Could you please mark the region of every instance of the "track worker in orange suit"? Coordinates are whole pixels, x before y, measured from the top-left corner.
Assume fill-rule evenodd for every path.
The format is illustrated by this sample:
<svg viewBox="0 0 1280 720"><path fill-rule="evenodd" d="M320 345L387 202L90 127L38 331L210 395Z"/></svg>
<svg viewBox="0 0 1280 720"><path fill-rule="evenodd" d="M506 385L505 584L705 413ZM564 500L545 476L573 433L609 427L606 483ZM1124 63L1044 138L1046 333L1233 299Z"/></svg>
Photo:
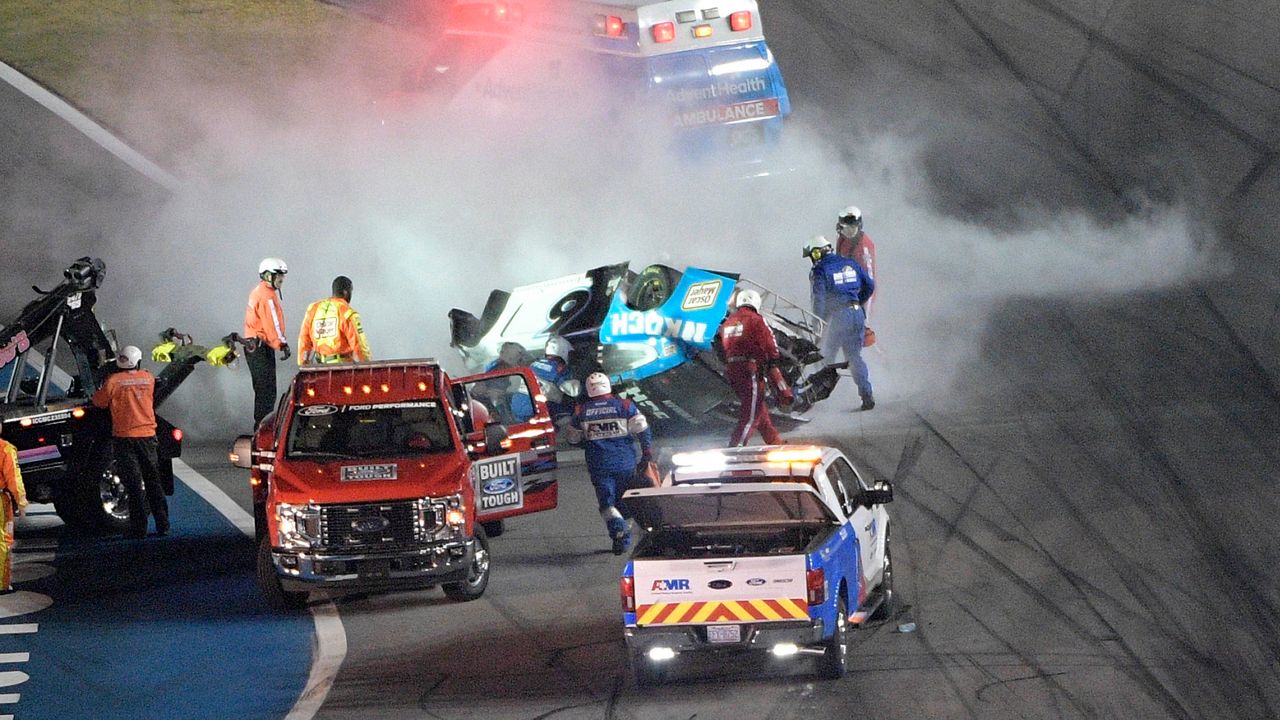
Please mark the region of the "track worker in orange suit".
<svg viewBox="0 0 1280 720"><path fill-rule="evenodd" d="M110 409L113 453L117 471L128 493L130 530L125 533L126 538L141 538L146 536L148 511L154 516L156 535L166 535L170 528L167 503L159 478L154 400L155 377L140 366L142 352L136 346L126 346L116 358L117 369L94 394L91 400L96 407Z"/></svg>
<svg viewBox="0 0 1280 720"><path fill-rule="evenodd" d="M729 441L729 447L744 446L757 427L766 444L779 444L783 441L771 421L765 400L766 383L773 385L775 394L780 405L789 406L793 399L793 393L776 364L780 355L773 332L759 311L762 301L760 293L747 288L738 291L735 301L736 310L725 319L718 331L719 341L725 356L725 377L739 399L739 421Z"/></svg>
<svg viewBox="0 0 1280 720"><path fill-rule="evenodd" d="M299 335L298 366L308 363L321 364L368 361L372 359L367 339L363 329L359 313L349 305L352 295L352 282L347 276L337 276L332 283L332 297L312 303L308 306Z"/></svg>
<svg viewBox="0 0 1280 720"><path fill-rule="evenodd" d="M0 594L12 592L12 552L15 541L14 534L14 518L25 515L25 509L28 503L17 456L17 448L0 437L0 494L3 494L3 506L0 510L0 517L3 523L3 533L0 537L0 574Z"/></svg>
<svg viewBox="0 0 1280 720"><path fill-rule="evenodd" d="M292 355L285 336L285 325L280 292L287 269L285 262L278 258L264 258L258 268L260 281L250 293L246 309L243 335L247 342L245 356L254 389L254 427L273 410L277 397L276 360L275 352L280 351L280 360L286 360Z"/></svg>

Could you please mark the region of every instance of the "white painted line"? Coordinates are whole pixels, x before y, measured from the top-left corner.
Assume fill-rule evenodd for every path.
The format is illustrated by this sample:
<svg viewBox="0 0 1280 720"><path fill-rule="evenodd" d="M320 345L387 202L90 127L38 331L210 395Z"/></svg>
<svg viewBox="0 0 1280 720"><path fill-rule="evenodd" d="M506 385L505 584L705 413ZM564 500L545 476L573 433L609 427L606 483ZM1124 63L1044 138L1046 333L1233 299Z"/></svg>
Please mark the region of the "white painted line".
<svg viewBox="0 0 1280 720"><path fill-rule="evenodd" d="M241 507L224 492L204 476L196 471L179 458L173 461L175 476L180 478L184 483L229 520L244 534L250 538L254 537L254 523L252 515Z"/></svg>
<svg viewBox="0 0 1280 720"><path fill-rule="evenodd" d="M10 704L19 702L20 698L20 694L14 693L8 694L0 694L0 704Z"/></svg>
<svg viewBox="0 0 1280 720"><path fill-rule="evenodd" d="M0 653L0 663L12 663L29 662L29 652L15 652L13 653Z"/></svg>
<svg viewBox="0 0 1280 720"><path fill-rule="evenodd" d="M17 624L0 624L0 634L26 634L38 632L39 627L38 623L19 623Z"/></svg>
<svg viewBox="0 0 1280 720"><path fill-rule="evenodd" d="M347 652L346 636L337 608L330 600L310 607L315 628L312 653L312 663L306 686L285 720L311 720L319 710L332 687ZM251 539L254 535L253 518L212 482L178 458L173 461L175 476L231 521L238 529Z"/></svg>
<svg viewBox="0 0 1280 720"><path fill-rule="evenodd" d="M347 651L346 637L336 606L330 601L311 607L316 629L315 643L313 647L313 662L306 688L284 720L311 720L319 710L333 685Z"/></svg>
<svg viewBox="0 0 1280 720"><path fill-rule="evenodd" d="M60 117L91 140L146 177L168 190L175 191L180 185L177 179L66 102L8 65L0 62L0 78L21 92Z"/></svg>

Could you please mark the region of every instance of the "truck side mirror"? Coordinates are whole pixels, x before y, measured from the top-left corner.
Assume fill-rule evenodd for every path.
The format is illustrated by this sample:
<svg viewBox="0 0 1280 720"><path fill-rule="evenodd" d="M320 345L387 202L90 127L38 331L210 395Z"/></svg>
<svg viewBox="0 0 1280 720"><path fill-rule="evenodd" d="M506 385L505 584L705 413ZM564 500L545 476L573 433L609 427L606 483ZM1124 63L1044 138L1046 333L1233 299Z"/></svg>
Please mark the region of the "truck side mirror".
<svg viewBox="0 0 1280 720"><path fill-rule="evenodd" d="M248 435L242 435L237 437L233 444L233 448L229 453L229 459L232 465L238 468L247 469L251 469L252 465L252 436Z"/></svg>
<svg viewBox="0 0 1280 720"><path fill-rule="evenodd" d="M886 504L892 502L893 498L893 491L891 486L886 484L862 492L860 497L859 504L865 507L870 508L876 505Z"/></svg>
<svg viewBox="0 0 1280 720"><path fill-rule="evenodd" d="M492 456L501 454L504 450L502 443L508 440L508 434L506 428L502 424L495 422L491 422L484 427L485 455Z"/></svg>

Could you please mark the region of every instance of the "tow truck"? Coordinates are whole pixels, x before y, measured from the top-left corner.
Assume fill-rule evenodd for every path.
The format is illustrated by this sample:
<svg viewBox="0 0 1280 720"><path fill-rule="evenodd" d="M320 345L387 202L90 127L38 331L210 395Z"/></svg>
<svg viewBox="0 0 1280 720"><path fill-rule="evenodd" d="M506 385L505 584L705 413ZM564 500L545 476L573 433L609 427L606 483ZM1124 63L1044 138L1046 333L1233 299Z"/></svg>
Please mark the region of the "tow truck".
<svg viewBox="0 0 1280 720"><path fill-rule="evenodd" d="M128 528L128 492L115 470L111 449L110 414L92 406L90 399L112 368L117 349L113 332L105 332L94 313L97 292L107 273L103 260L84 256L64 269L62 282L47 291L32 287L39 297L27 304L14 319L0 326L0 415L4 438L18 447L18 458L29 499L35 502L52 502L60 518L69 526L80 530L118 532ZM163 403L206 357L208 349L188 342L186 336L172 329L161 334L172 360L156 377L154 405ZM172 460L180 456L184 432L157 414L158 453L161 481L167 495L173 493ZM234 360L236 353L225 351L217 355L219 364Z"/></svg>
<svg viewBox="0 0 1280 720"><path fill-rule="evenodd" d="M249 469L258 549L256 578L268 605L285 612L305 607L311 589L374 591L441 586L448 598L466 602L482 596L490 576L489 539L503 533L505 519L556 508L558 497L555 433L548 407L530 368L510 369L451 379L432 358L301 367L274 412L262 420L255 435L238 437L231 453L232 464Z"/></svg>
<svg viewBox="0 0 1280 720"><path fill-rule="evenodd" d="M846 675L850 630L889 616L894 601L889 518L885 505L894 498L889 484L870 485L838 448L783 445L678 453L672 458L673 468L661 487L629 490L622 500L644 532L620 578L625 639L637 685L649 685L664 681L681 654L767 653L777 658L814 657L821 676L832 680Z"/></svg>

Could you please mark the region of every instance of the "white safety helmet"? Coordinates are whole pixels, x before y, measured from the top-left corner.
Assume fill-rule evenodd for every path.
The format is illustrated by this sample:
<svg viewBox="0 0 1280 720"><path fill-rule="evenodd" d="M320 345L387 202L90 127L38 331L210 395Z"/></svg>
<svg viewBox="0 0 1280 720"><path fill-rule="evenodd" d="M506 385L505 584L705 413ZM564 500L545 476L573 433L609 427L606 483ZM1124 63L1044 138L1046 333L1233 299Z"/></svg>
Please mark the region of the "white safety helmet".
<svg viewBox="0 0 1280 720"><path fill-rule="evenodd" d="M548 339L545 348L545 355L549 357L553 356L558 357L568 362L572 346L566 339L560 336L553 336Z"/></svg>
<svg viewBox="0 0 1280 720"><path fill-rule="evenodd" d="M741 308L745 306L750 306L759 311L762 303L762 298L759 292L748 288L743 288L737 292L735 308Z"/></svg>
<svg viewBox="0 0 1280 720"><path fill-rule="evenodd" d="M863 219L861 210L855 206L848 206L840 212L837 218L837 225L839 234L844 237L852 239L861 231Z"/></svg>
<svg viewBox="0 0 1280 720"><path fill-rule="evenodd" d="M601 372L593 372L587 376L585 384L588 397L595 398L612 393L612 387L611 382L608 376Z"/></svg>
<svg viewBox="0 0 1280 720"><path fill-rule="evenodd" d="M258 273L260 276L267 273L282 274L287 274L288 270L286 264L282 259L274 257L263 258L258 267Z"/></svg>
<svg viewBox="0 0 1280 720"><path fill-rule="evenodd" d="M138 347L130 345L123 348L117 356L116 361L117 367L123 369L132 369L137 367L142 358L142 352Z"/></svg>
<svg viewBox="0 0 1280 720"><path fill-rule="evenodd" d="M805 244L803 251L803 256L815 261L815 262L824 255L832 251L832 244L825 236L817 235Z"/></svg>

